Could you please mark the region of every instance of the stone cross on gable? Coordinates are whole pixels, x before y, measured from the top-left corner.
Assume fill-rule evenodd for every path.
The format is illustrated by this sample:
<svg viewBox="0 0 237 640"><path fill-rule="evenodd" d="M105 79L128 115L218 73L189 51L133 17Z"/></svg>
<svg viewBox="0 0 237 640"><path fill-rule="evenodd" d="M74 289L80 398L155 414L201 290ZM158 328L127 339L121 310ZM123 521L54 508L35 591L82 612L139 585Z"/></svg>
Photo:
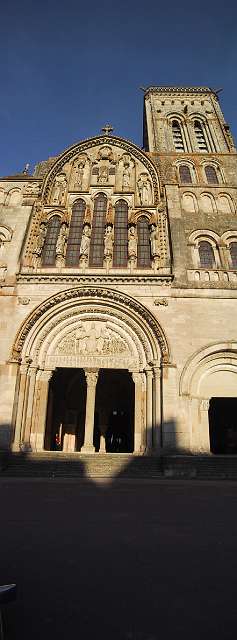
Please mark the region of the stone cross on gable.
<svg viewBox="0 0 237 640"><path fill-rule="evenodd" d="M114 129L111 125L107 124L101 129L102 133L103 131L105 135L108 135L113 132Z"/></svg>

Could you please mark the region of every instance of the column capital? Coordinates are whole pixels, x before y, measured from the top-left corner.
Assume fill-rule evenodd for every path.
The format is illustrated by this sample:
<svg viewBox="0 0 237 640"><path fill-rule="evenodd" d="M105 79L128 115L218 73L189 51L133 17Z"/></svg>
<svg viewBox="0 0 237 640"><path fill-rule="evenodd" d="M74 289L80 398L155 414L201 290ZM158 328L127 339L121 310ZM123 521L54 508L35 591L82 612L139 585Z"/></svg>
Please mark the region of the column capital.
<svg viewBox="0 0 237 640"><path fill-rule="evenodd" d="M39 380L45 382L49 382L54 372L53 370L43 370L39 369L37 372Z"/></svg>
<svg viewBox="0 0 237 640"><path fill-rule="evenodd" d="M209 410L209 406L210 402L209 399L200 399L200 410L203 411L207 411Z"/></svg>
<svg viewBox="0 0 237 640"><path fill-rule="evenodd" d="M143 382L142 381L141 372L139 371L132 371L131 373L133 381L135 384Z"/></svg>
<svg viewBox="0 0 237 640"><path fill-rule="evenodd" d="M153 372L152 368L148 367L150 368L147 367L144 371L145 371L146 378L149 379L153 378Z"/></svg>
<svg viewBox="0 0 237 640"><path fill-rule="evenodd" d="M95 387L97 383L99 371L98 369L88 368L89 369L84 369L87 385L89 387Z"/></svg>

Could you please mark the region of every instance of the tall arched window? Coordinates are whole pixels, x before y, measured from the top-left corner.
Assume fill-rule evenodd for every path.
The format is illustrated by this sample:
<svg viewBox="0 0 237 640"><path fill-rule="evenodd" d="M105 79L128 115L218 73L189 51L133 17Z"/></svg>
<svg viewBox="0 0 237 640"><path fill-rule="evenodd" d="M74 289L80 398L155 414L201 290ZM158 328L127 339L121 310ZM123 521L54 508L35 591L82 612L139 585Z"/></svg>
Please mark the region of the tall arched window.
<svg viewBox="0 0 237 640"><path fill-rule="evenodd" d="M210 165L206 166L205 167L205 173L207 181L210 184L218 184L218 179L216 171L214 167Z"/></svg>
<svg viewBox="0 0 237 640"><path fill-rule="evenodd" d="M56 246L61 222L60 217L55 215L50 220L48 224L46 237L45 242L43 249L42 256L42 265L47 266L55 266L56 250Z"/></svg>
<svg viewBox="0 0 237 640"><path fill-rule="evenodd" d="M173 120L172 123L172 130L174 145L176 151L185 151L184 142L181 127L178 121L177 120Z"/></svg>
<svg viewBox="0 0 237 640"><path fill-rule="evenodd" d="M233 269L237 269L237 242L231 242L229 246L230 253L232 266Z"/></svg>
<svg viewBox="0 0 237 640"><path fill-rule="evenodd" d="M149 268L151 264L150 238L149 228L148 221L145 217L141 217L138 221L137 226L138 241L137 252L137 267Z"/></svg>
<svg viewBox="0 0 237 640"><path fill-rule="evenodd" d="M121 199L116 203L115 208L114 238L113 257L113 266L118 267L127 266L128 254L128 206L126 202Z"/></svg>
<svg viewBox="0 0 237 640"><path fill-rule="evenodd" d="M66 258L66 266L77 266L79 263L80 251L81 237L82 239L83 224L86 206L84 200L79 199L73 204L72 211L72 215L70 225L67 247Z"/></svg>
<svg viewBox="0 0 237 640"><path fill-rule="evenodd" d="M213 248L211 244L207 241L200 241L198 246L200 263L200 267L206 268L210 268L211 269L215 267L215 258Z"/></svg>
<svg viewBox="0 0 237 640"><path fill-rule="evenodd" d="M104 243L105 225L107 206L107 200L106 196L102 192L95 198L93 217L92 231L91 236L90 251L89 266L103 266L104 250Z"/></svg>
<svg viewBox="0 0 237 640"><path fill-rule="evenodd" d="M195 121L194 124L194 130L196 137L198 145L200 151L208 151L207 143L206 140L202 125L199 121Z"/></svg>
<svg viewBox="0 0 237 640"><path fill-rule="evenodd" d="M192 184L192 180L190 168L186 165L180 165L179 170L180 182L183 184Z"/></svg>

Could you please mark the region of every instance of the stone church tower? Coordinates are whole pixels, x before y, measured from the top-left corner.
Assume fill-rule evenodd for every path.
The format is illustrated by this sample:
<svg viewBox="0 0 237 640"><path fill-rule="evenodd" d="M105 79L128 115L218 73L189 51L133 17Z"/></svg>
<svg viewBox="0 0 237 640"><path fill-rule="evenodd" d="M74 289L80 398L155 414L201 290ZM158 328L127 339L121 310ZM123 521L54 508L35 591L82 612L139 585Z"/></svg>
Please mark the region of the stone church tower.
<svg viewBox="0 0 237 640"><path fill-rule="evenodd" d="M37 165L33 177L25 173L0 179L0 392L1 396L0 447L35 451L58 450L69 452L154 453L237 453L237 430L235 417L237 406L237 175L236 148L220 107L217 94L208 88L149 87L144 93L144 149L114 135L106 126L101 135L75 144L58 156Z"/></svg>

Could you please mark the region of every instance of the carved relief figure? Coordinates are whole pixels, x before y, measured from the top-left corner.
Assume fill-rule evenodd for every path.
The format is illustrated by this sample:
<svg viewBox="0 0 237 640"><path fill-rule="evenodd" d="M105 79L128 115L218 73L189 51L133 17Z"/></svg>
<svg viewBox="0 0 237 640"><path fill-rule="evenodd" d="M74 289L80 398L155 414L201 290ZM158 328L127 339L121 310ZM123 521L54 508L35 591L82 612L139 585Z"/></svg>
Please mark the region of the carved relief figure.
<svg viewBox="0 0 237 640"><path fill-rule="evenodd" d="M85 224L83 231L81 243L80 248L80 256L88 257L89 255L90 240L91 232L90 226L87 224Z"/></svg>
<svg viewBox="0 0 237 640"><path fill-rule="evenodd" d="M62 256L63 258L65 257L66 249L66 244L68 233L68 229L66 224L64 222L61 226L56 245L56 256Z"/></svg>
<svg viewBox="0 0 237 640"><path fill-rule="evenodd" d="M126 342L108 327L106 323L93 322L89 323L80 322L75 333L68 337L58 346L57 351L58 353L77 354L84 356L91 355L97 356L123 353L129 351Z"/></svg>
<svg viewBox="0 0 237 640"><path fill-rule="evenodd" d="M103 184L107 183L108 181L109 172L108 165L100 165L99 170L98 179L98 183Z"/></svg>
<svg viewBox="0 0 237 640"><path fill-rule="evenodd" d="M112 225L108 225L105 232L104 245L104 254L105 258L112 258L113 248L113 230Z"/></svg>
<svg viewBox="0 0 237 640"><path fill-rule="evenodd" d="M151 204L152 200L152 195L151 184L147 174L142 173L144 174L141 174L139 179L138 182L138 190L140 202L141 205L144 206Z"/></svg>
<svg viewBox="0 0 237 640"><path fill-rule="evenodd" d="M128 252L129 258L135 259L137 256L137 237L136 230L134 225L133 225L129 228L128 241Z"/></svg>
<svg viewBox="0 0 237 640"><path fill-rule="evenodd" d="M75 168L73 179L73 185L79 189L83 188L82 187L84 172L85 165L85 161L81 161Z"/></svg>
<svg viewBox="0 0 237 640"><path fill-rule="evenodd" d="M53 203L56 204L63 204L65 199L67 185L67 181L65 176L66 175L62 174L58 176L55 179L53 190Z"/></svg>
<svg viewBox="0 0 237 640"><path fill-rule="evenodd" d="M129 190L130 186L130 176L129 165L125 165L123 173L122 184L123 191L124 190Z"/></svg>
<svg viewBox="0 0 237 640"><path fill-rule="evenodd" d="M39 233L36 240L36 244L35 246L34 253L39 256L41 255L44 245L47 232L47 227L46 223L41 223L39 230Z"/></svg>

